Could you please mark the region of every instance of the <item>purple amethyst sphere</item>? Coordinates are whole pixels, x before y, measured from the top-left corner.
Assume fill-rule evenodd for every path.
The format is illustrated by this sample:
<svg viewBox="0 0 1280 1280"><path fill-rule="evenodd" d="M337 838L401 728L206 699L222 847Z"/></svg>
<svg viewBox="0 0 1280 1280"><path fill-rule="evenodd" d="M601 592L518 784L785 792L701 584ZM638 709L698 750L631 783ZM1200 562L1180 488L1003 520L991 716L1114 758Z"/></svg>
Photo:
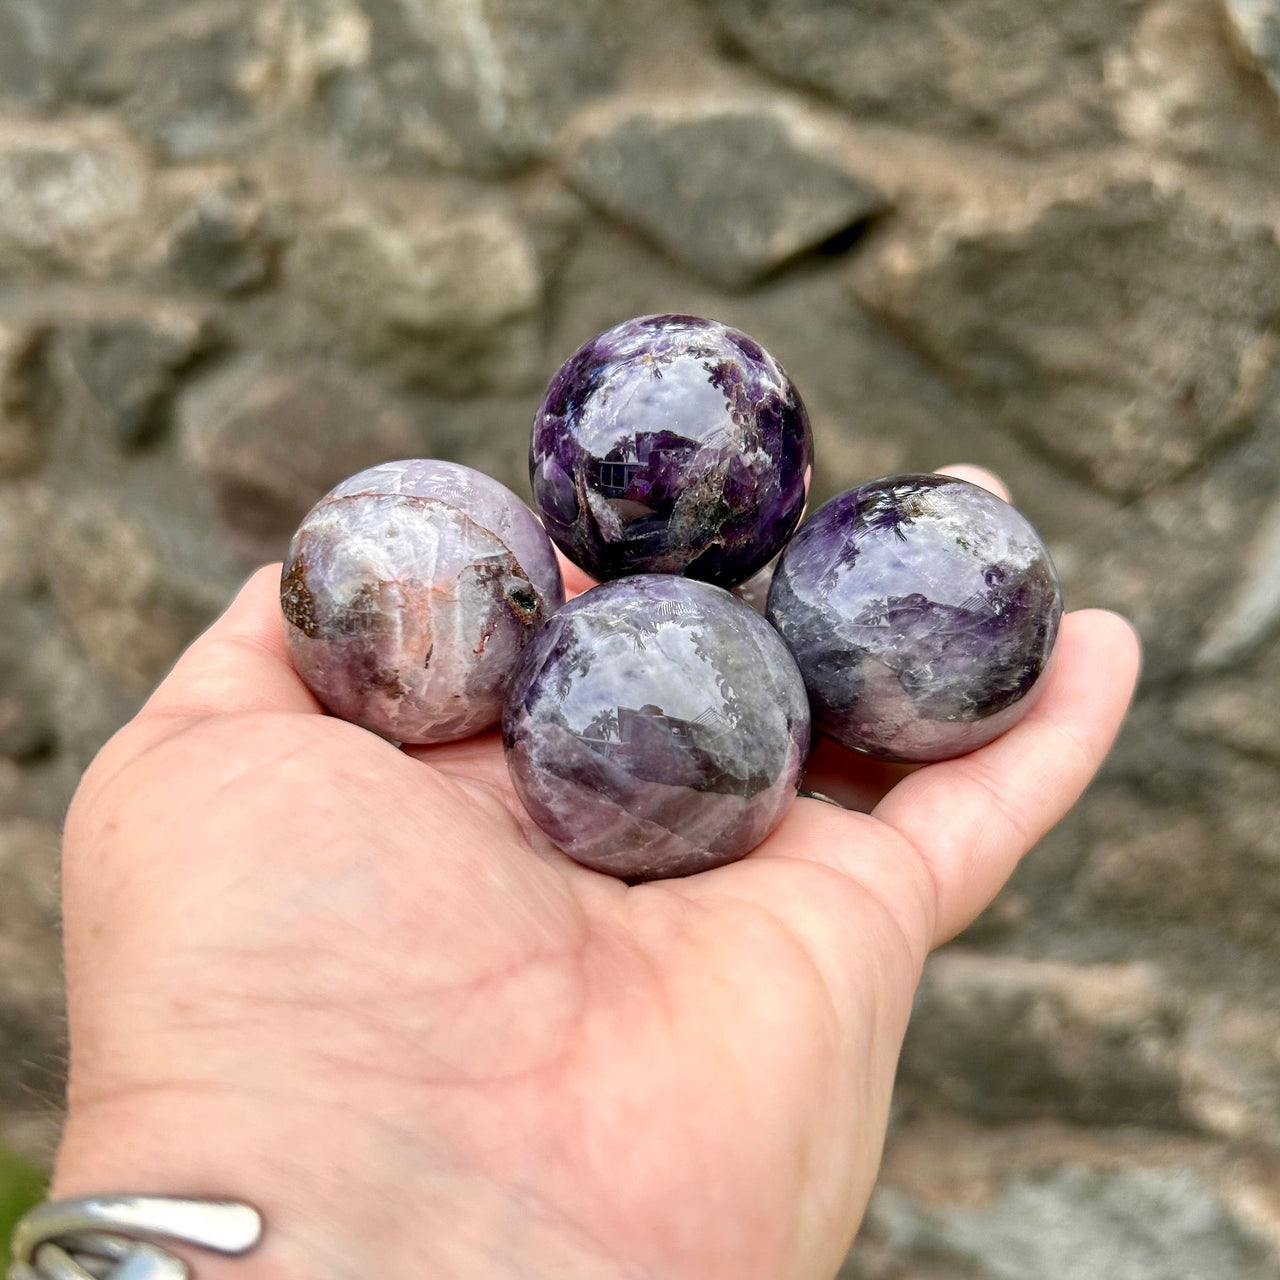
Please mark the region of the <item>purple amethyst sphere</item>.
<svg viewBox="0 0 1280 1280"><path fill-rule="evenodd" d="M553 616L530 644L509 690L503 723L509 769L517 791L530 815L561 849L588 867L633 881L686 875L742 858L773 830L796 795L809 744L809 711L802 678L779 636L759 614L720 588L678 577L644 575L602 585L575 599Z"/></svg>
<svg viewBox="0 0 1280 1280"><path fill-rule="evenodd" d="M992 740L1021 718L1031 706L1055 640L1062 611L1060 584L1048 551L1030 523L1015 508L978 486L943 475L900 475L872 481L834 498L807 520L781 556L770 591L767 614L794 653L809 692L816 727L849 748L888 760L924 762L959 756Z"/></svg>
<svg viewBox="0 0 1280 1280"><path fill-rule="evenodd" d="M507 685L523 648L539 627L563 602L564 591L553 548L531 511L507 487L467 467L433 460L407 460L375 466L342 482L312 509L293 538L283 570L281 597L293 663L314 694L333 714L404 743L437 743L469 736L498 722Z"/></svg>
<svg viewBox="0 0 1280 1280"><path fill-rule="evenodd" d="M600 334L569 358L552 380L535 419L529 463L535 503L553 540L573 562L601 581L639 573L680 574L730 588L750 577L779 551L798 524L804 508L812 459L812 439L807 414L796 388L771 356L746 334L716 321L681 315L657 315L632 319Z"/></svg>

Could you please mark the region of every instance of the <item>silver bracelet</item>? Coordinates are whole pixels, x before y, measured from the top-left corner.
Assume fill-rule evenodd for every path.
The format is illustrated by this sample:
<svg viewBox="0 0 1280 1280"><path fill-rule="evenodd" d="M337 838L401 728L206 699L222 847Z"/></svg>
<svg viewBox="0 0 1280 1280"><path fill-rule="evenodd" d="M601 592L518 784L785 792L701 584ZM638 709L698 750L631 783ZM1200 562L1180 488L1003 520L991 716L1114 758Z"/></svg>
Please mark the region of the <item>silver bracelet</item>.
<svg viewBox="0 0 1280 1280"><path fill-rule="evenodd" d="M254 1249L262 1237L263 1221L259 1212L249 1205L231 1201L141 1196L105 1196L47 1202L31 1210L15 1227L12 1240L13 1258L7 1280L186 1280L190 1273L184 1260L162 1247L162 1242L180 1242L225 1255L240 1256Z"/></svg>

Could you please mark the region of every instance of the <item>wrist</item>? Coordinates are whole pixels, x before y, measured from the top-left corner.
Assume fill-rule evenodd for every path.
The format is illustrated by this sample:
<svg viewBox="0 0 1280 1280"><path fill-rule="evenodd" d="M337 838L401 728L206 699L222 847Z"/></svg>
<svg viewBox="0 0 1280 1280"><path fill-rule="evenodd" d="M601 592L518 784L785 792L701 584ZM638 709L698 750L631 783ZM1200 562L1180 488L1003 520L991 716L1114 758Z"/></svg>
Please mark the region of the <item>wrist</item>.
<svg viewBox="0 0 1280 1280"><path fill-rule="evenodd" d="M345 1280L375 1276L382 1280L562 1280L654 1280L639 1270L608 1256L597 1241L530 1195L514 1192L475 1171L460 1168L445 1153L426 1150L420 1138L383 1121L357 1121L333 1108L308 1114L194 1087L155 1089L71 1105L50 1194L56 1198L128 1193L245 1200L261 1211L267 1225L262 1245L250 1255L233 1259L176 1247L191 1263L194 1280Z"/></svg>

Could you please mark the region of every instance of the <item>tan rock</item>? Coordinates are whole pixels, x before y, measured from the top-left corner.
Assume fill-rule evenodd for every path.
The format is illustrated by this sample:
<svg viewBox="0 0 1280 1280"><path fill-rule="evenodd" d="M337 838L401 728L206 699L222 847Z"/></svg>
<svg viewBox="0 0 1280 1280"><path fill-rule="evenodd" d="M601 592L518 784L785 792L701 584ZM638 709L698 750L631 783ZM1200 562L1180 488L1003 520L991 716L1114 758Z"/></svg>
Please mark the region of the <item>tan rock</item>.
<svg viewBox="0 0 1280 1280"><path fill-rule="evenodd" d="M1280 1150L1280 1012L1232 1004L1223 996L1209 996L1196 1001L1188 1018L1181 1064L1183 1083L1183 1107L1190 1118L1208 1131L1233 1139L1264 1143Z"/></svg>
<svg viewBox="0 0 1280 1280"><path fill-rule="evenodd" d="M43 462L46 448L47 421L38 402L38 367L43 348L44 330L38 325L13 325L0 320L0 478L9 478L33 471Z"/></svg>
<svg viewBox="0 0 1280 1280"><path fill-rule="evenodd" d="M400 382L454 392L527 386L537 367L542 286L536 254L518 224L498 207L485 206L426 211L405 216L367 204L349 203L307 221L286 260L287 279L322 311L355 361L383 368Z"/></svg>
<svg viewBox="0 0 1280 1280"><path fill-rule="evenodd" d="M914 1091L945 1099L960 1110L987 1117L1054 1115L1098 1122L1155 1122L1175 1120L1178 1105L1177 1048L1181 1009L1155 969L1146 965L1079 965L975 953L953 948L934 957L927 966L903 1054L901 1079Z"/></svg>
<svg viewBox="0 0 1280 1280"><path fill-rule="evenodd" d="M916 238L906 229L860 270L854 281L867 304L906 330L1005 425L1106 491L1126 496L1146 492L1186 474L1247 427L1266 401L1271 374L1280 359L1280 244L1267 222L1223 214L1182 189L1161 189L1149 181L1110 179L1077 179L1064 191L1037 187L1021 203L1007 201L936 224Z"/></svg>
<svg viewBox="0 0 1280 1280"><path fill-rule="evenodd" d="M0 268L7 263L33 269L43 264L72 267L87 274L104 274L128 244L147 197L149 182L148 166L140 150L112 123L96 118L73 123L46 123L15 119L0 119Z"/></svg>

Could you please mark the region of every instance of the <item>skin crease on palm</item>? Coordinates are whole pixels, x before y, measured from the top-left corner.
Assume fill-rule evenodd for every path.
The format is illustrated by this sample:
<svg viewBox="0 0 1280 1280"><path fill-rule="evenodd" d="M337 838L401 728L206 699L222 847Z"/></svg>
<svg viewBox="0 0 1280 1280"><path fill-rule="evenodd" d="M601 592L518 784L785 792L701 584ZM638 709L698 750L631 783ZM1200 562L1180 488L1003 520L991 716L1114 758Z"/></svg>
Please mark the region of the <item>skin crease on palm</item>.
<svg viewBox="0 0 1280 1280"><path fill-rule="evenodd" d="M876 1179L899 1048L925 956L984 909L1026 851L1073 803L1108 751L1130 698L1140 661L1136 639L1125 621L1099 610L1068 615L1039 701L1021 724L972 756L911 770L874 764L821 744L805 785L866 812L802 797L770 838L743 861L686 879L628 886L570 863L526 819L508 782L497 734L409 752L322 713L288 663L277 599L278 566L259 572L87 772L68 817L63 868L72 1053L69 1113L53 1191L57 1196L121 1191L228 1196L256 1202L270 1225L263 1247L244 1260L191 1256L199 1280L509 1280L826 1280L838 1270ZM999 491L998 480L969 468L947 469ZM567 569L570 595L589 584Z"/></svg>

